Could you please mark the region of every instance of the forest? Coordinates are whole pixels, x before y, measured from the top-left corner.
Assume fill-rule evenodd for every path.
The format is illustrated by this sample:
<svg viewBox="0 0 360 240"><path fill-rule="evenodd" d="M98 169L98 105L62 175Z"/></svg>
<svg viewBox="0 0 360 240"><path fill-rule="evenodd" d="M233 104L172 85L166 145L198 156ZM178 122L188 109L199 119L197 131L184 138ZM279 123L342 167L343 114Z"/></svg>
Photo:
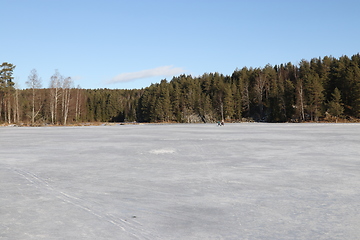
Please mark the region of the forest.
<svg viewBox="0 0 360 240"><path fill-rule="evenodd" d="M314 58L310 60L301 60L299 64L287 63L273 66L269 64L263 67L235 69L231 75L224 75L220 73L206 73L196 77L189 75L174 76L171 80L164 79L143 89L83 89L79 86L75 87L73 80L69 77L64 77L56 70L49 80L49 87L44 88L35 68L29 73L26 89L17 89L13 81L14 64L5 62L0 65L0 124L30 125L63 125L92 122L145 122L204 123L221 121L232 122L254 121L261 122L275 122L360 121L360 53L351 56Z"/></svg>

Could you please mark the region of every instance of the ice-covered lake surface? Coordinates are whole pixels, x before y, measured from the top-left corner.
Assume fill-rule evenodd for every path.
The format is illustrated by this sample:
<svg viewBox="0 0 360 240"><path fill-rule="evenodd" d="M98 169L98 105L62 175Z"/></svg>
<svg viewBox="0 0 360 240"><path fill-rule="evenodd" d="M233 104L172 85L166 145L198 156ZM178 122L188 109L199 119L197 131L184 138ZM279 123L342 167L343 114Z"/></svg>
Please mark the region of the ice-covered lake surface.
<svg viewBox="0 0 360 240"><path fill-rule="evenodd" d="M240 123L218 127L213 124L125 125L86 127L50 127L32 128L0 127L0 239L165 239L360 239L360 124L274 124Z"/></svg>

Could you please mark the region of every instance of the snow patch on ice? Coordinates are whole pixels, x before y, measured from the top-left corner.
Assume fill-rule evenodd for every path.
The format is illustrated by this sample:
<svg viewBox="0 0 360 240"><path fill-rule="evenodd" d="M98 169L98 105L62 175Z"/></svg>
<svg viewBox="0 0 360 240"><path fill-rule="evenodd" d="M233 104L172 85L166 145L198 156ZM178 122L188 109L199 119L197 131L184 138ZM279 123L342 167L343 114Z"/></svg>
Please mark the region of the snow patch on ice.
<svg viewBox="0 0 360 240"><path fill-rule="evenodd" d="M151 150L150 153L155 154L171 154L177 152L173 149L153 149L155 150Z"/></svg>

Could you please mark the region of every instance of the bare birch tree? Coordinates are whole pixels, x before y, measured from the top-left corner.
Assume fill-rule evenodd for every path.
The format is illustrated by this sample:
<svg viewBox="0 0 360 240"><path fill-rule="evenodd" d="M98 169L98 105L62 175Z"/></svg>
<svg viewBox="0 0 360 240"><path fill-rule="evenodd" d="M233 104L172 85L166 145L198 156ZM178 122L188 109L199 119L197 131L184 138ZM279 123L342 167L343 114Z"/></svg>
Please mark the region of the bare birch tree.
<svg viewBox="0 0 360 240"><path fill-rule="evenodd" d="M299 115L300 121L304 121L305 120L304 103L304 97L303 82L300 78L297 84L297 107L299 110Z"/></svg>
<svg viewBox="0 0 360 240"><path fill-rule="evenodd" d="M69 112L70 104L71 92L71 88L73 84L71 77L68 77L63 80L62 89L62 106L63 120L63 124L66 125L67 123L68 116Z"/></svg>
<svg viewBox="0 0 360 240"><path fill-rule="evenodd" d="M40 105L36 111L35 108L36 104L35 100L37 92L37 89L41 88L42 84L41 85L41 80L39 77L36 69L33 69L28 77L28 81L26 81L27 86L32 90L32 108L31 119L31 123L34 124L36 116L38 115L40 111L42 106Z"/></svg>
<svg viewBox="0 0 360 240"><path fill-rule="evenodd" d="M266 88L267 82L268 84L267 77L259 70L258 76L255 79L254 92L255 90L255 96L258 103L260 119L264 117L263 114L264 105L263 100Z"/></svg>
<svg viewBox="0 0 360 240"><path fill-rule="evenodd" d="M20 121L20 115L19 98L19 88L18 81L16 81L14 87L15 87L14 104L13 118L15 123L19 123Z"/></svg>
<svg viewBox="0 0 360 240"><path fill-rule="evenodd" d="M79 84L76 89L76 98L75 115L75 119L77 122L80 118L81 114L81 104L80 100L81 96L81 89Z"/></svg>
<svg viewBox="0 0 360 240"><path fill-rule="evenodd" d="M50 108L52 124L58 123L57 122L57 116L59 100L61 92L60 91L63 79L63 77L59 74L58 70L55 70L55 73L51 76L50 83Z"/></svg>

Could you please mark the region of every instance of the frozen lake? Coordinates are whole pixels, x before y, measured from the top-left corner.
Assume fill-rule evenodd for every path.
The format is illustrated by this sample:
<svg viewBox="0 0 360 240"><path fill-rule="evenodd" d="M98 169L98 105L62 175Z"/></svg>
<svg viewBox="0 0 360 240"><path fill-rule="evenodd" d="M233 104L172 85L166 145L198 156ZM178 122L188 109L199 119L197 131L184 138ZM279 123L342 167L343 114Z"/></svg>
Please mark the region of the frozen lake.
<svg viewBox="0 0 360 240"><path fill-rule="evenodd" d="M126 125L87 127L52 127L32 128L0 127L0 239L119 239L123 240L132 239L307 239L360 239L360 124L275 124L241 123L218 127L214 124Z"/></svg>

